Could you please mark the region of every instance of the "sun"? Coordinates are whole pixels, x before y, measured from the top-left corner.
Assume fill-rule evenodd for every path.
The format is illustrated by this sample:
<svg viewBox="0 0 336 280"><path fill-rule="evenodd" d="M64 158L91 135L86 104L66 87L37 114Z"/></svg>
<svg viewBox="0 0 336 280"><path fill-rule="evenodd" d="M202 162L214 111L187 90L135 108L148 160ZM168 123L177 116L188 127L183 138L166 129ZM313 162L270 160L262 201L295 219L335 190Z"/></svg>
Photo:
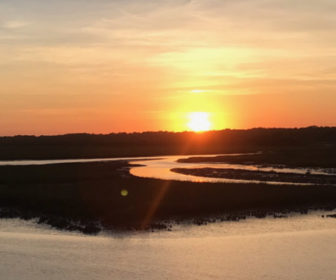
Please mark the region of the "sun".
<svg viewBox="0 0 336 280"><path fill-rule="evenodd" d="M187 123L189 129L196 132L201 132L210 130L210 129L212 125L209 119L209 113L205 112L192 112L188 114L188 118L189 120L188 125Z"/></svg>

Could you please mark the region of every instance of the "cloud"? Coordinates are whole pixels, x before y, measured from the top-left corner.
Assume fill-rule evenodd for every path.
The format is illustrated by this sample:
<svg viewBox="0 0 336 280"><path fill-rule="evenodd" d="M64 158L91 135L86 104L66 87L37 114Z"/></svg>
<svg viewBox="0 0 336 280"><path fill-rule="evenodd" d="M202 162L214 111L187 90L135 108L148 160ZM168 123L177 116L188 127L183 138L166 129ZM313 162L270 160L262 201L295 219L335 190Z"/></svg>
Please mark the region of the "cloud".
<svg viewBox="0 0 336 280"><path fill-rule="evenodd" d="M1 24L1 27L5 29L18 29L26 26L29 25L29 22L22 21L18 20L9 20L11 21L7 21Z"/></svg>
<svg viewBox="0 0 336 280"><path fill-rule="evenodd" d="M3 2L0 14L4 19L0 33L0 54L3 65L21 65L23 70L33 63L38 69L53 65L58 69L64 67L65 73L76 69L76 73L92 73L95 69L104 73L114 75L118 72L132 79L135 69L144 69L143 73L150 75L154 72L164 73L171 80L184 78L191 83L202 76L209 80L229 75L243 79L253 78L258 79L286 79L291 77L295 79L321 77L326 70L331 68L335 62L334 52L336 21L335 17L336 3L331 0L314 1L310 0L271 0L267 1L261 0L168 0L156 1L134 0L96 1L80 0L60 1L49 3L39 0L15 0Z"/></svg>

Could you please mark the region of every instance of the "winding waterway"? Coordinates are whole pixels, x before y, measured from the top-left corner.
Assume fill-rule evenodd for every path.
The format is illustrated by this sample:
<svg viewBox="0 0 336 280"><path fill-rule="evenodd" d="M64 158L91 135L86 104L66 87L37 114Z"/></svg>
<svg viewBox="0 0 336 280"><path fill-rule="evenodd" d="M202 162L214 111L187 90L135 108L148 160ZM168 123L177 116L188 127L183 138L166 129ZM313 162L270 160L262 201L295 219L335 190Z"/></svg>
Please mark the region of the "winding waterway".
<svg viewBox="0 0 336 280"><path fill-rule="evenodd" d="M217 155L184 155L140 157L99 158L91 159L72 159L50 160L24 160L0 161L0 166L7 165L43 165L50 164L73 163L98 162L107 161L129 161L130 163L139 165L130 169L130 173L135 176L146 178L154 178L168 180L174 180L198 182L213 182L236 183L259 183L262 181L251 180L249 180L208 177L197 176L177 173L170 170L174 168L187 168L191 169L200 168L217 168L256 171L262 171L267 172L271 171L279 173L305 174L308 172L313 175L322 175L326 176L335 175L323 169L291 168L268 167L250 164L237 164L215 163L201 162L203 163L186 163L178 162L178 159L197 156L198 157L211 157L222 156L223 154ZM263 181L262 182L270 184L295 185L312 185L309 183L286 182L278 181ZM234 154L234 155L238 156L243 154ZM232 156L233 154L228 154Z"/></svg>
<svg viewBox="0 0 336 280"><path fill-rule="evenodd" d="M305 174L308 172L313 175L321 175L328 176L332 175L326 171L328 170L318 169L296 168L287 168L263 167L255 165L216 163L203 162L201 163L188 163L178 162L178 159L192 157L187 155L188 156L168 156L160 158L132 161L133 164L139 164L143 166L131 168L130 173L135 176L147 178L153 178L169 180L174 180L198 182L212 182L235 183L260 183L261 181L252 180L230 179L224 178L206 177L182 174L171 171L174 168L185 168L189 169L206 168L215 168L230 169L269 172L270 171L280 173ZM312 185L309 183L304 183L268 181L262 181L271 184L294 185ZM196 156L199 157L214 157L218 155Z"/></svg>

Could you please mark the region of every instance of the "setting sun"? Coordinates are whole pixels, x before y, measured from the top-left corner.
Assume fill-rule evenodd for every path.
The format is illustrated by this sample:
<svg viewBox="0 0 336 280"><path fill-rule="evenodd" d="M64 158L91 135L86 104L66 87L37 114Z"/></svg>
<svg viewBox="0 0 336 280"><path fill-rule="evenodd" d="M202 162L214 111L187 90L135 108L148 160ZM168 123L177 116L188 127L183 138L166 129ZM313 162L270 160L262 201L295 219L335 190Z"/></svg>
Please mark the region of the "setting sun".
<svg viewBox="0 0 336 280"><path fill-rule="evenodd" d="M189 113L188 117L189 121L188 124L188 128L193 131L198 132L206 131L210 130L211 126L211 123L209 119L209 113L203 112L191 112L193 113Z"/></svg>

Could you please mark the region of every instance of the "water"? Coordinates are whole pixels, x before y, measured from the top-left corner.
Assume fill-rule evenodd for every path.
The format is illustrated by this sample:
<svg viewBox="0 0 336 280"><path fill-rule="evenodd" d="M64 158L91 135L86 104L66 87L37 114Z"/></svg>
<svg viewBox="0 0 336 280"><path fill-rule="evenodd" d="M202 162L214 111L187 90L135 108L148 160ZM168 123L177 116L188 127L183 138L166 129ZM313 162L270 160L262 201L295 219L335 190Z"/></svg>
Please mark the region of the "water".
<svg viewBox="0 0 336 280"><path fill-rule="evenodd" d="M143 165L143 166L131 168L130 173L135 176L147 178L153 178L169 180L174 180L198 182L211 182L234 183L259 183L262 181L249 180L203 177L201 176L187 175L170 171L173 168L187 168L191 169L198 168L211 168L236 169L254 171L272 171L280 173L306 174L308 170L311 174L315 174L328 176L333 175L322 169L293 168L263 167L256 165L228 164L224 163L210 163L206 162L202 163L187 163L177 162L178 159L191 157L189 156L164 156L166 157L145 160L143 161L139 160L130 162L130 163ZM268 184L298 185L311 185L313 184L306 183L274 182L269 181ZM214 157L218 155L203 155L198 157Z"/></svg>
<svg viewBox="0 0 336 280"><path fill-rule="evenodd" d="M94 279L138 280L174 279L197 280L224 279L243 280L276 279L287 280L298 279L313 280L318 279L323 280L336 279L336 239L336 218L321 218L322 212L313 212L308 215L292 215L288 218L279 219L269 218L261 219L251 218L238 222L220 222L201 226L191 225L174 225L172 231L144 232L103 232L97 236L86 236L80 233L56 231L47 226L37 225L32 221L10 220L0 220L0 279L12 280L73 279L89 280ZM191 168L211 167L269 171L269 168L250 165L176 163L181 156L166 156L164 157L93 159L29 161L18 161L0 162L0 165L9 165L50 164L72 162L85 162L127 160L144 166L131 168L131 173L136 176L179 180L202 181L207 182L220 179L199 177L174 173L169 170L176 167ZM272 168L273 171L280 172L305 173L305 169L282 169ZM328 174L322 170L312 170L316 172Z"/></svg>
<svg viewBox="0 0 336 280"><path fill-rule="evenodd" d="M184 156L163 156L159 157L155 156L149 157L136 157L106 158L84 159L73 159L51 160L24 160L4 161L0 161L0 166L9 165L15 165L19 166L30 165L44 165L49 164L72 163L98 162L107 161L115 161L124 160L134 164L143 165L138 167L134 167L130 169L130 173L135 176L146 178L155 178L169 180L174 180L198 182L213 182L236 183L259 183L262 181L219 178L206 177L182 174L170 171L173 168L222 168L237 169L255 171L272 171L280 173L287 173L304 174L308 171L312 174L324 175L326 176L335 175L323 169L291 168L285 168L267 167L256 165L226 164L227 163L185 163L177 162L178 159L192 157L190 156L205 157L214 157L220 155L186 155ZM277 182L269 181L268 184L299 185L313 185L308 183L303 183ZM236 156L242 154L235 154Z"/></svg>
<svg viewBox="0 0 336 280"><path fill-rule="evenodd" d="M264 218L258 219L253 218L238 222L222 222L202 226L188 225L175 225L172 231L122 233L104 232L98 236L85 236L78 233L60 232L44 226L37 226L31 222L25 222L17 220L0 220L0 271L1 279L11 280L74 279L88 280L95 279L149 280L166 279L204 280L213 279L231 279L235 280L286 279L324 280L336 279L336 243L335 239L336 229L336 219L328 218L321 218L321 213L315 212L308 215L296 215L283 219Z"/></svg>

